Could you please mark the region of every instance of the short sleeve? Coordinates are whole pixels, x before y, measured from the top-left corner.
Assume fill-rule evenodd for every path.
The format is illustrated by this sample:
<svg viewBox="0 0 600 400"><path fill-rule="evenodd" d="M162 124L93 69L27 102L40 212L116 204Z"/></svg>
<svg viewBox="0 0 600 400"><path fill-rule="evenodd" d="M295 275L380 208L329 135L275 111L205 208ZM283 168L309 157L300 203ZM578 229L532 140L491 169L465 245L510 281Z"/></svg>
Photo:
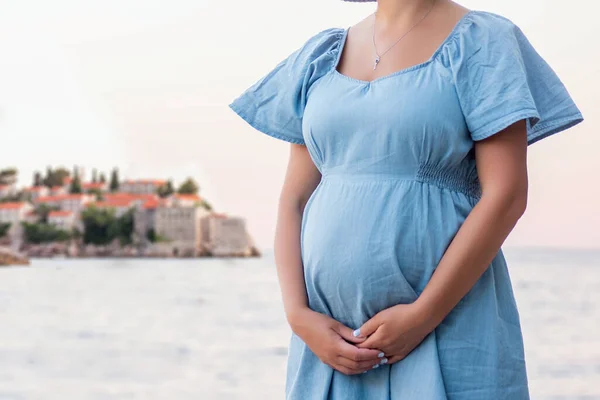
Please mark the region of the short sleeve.
<svg viewBox="0 0 600 400"><path fill-rule="evenodd" d="M452 60L453 74L459 99L472 140L476 141L485 139L501 131L519 120L526 119L528 144L536 142L544 138L567 129L583 121L583 116L560 79L550 66L539 54L519 27L506 18L495 14L479 12L472 15L470 23L458 42L460 50L456 51Z"/></svg>
<svg viewBox="0 0 600 400"><path fill-rule="evenodd" d="M310 88L313 84L333 67L341 38L344 31L340 28L331 28L315 34L299 48L283 60L264 76L247 89L238 97L229 104L230 108L250 125L259 131L271 136L291 143L304 144L302 128L302 119Z"/></svg>

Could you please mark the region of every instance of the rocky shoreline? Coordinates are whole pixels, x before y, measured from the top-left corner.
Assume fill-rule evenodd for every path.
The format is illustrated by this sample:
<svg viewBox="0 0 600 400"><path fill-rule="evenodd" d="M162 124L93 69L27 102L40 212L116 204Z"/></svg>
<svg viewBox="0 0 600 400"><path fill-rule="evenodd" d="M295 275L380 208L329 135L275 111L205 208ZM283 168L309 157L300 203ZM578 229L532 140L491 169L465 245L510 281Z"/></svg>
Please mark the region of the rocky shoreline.
<svg viewBox="0 0 600 400"><path fill-rule="evenodd" d="M10 249L6 247L0 247L0 266L26 265L29 265L29 259L25 255L15 252Z"/></svg>
<svg viewBox="0 0 600 400"><path fill-rule="evenodd" d="M261 257L260 251L254 246L248 248L241 252L237 252L215 253L210 250L205 248L195 253L187 252L183 252L175 254L167 249L163 249L159 247L147 246L120 245L118 241L104 246L67 243L25 244L21 249L22 253L28 257L33 258L52 258L56 257L75 258L197 258L220 257Z"/></svg>

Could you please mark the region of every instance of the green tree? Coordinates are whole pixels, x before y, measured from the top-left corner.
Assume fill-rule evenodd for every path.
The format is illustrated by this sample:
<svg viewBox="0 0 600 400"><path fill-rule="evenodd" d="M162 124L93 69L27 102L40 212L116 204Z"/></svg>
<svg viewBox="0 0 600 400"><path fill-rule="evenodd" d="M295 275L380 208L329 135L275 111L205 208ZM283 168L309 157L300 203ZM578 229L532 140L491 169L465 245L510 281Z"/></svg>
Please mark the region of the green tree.
<svg viewBox="0 0 600 400"><path fill-rule="evenodd" d="M133 210L130 210L120 217L116 217L114 209L99 209L95 207L91 207L82 212L82 217L84 228L83 241L87 244L105 245L117 239L123 244L127 244L132 242L132 237L134 226Z"/></svg>
<svg viewBox="0 0 600 400"><path fill-rule="evenodd" d="M0 238L6 236L11 226L11 224L9 223L0 223Z"/></svg>
<svg viewBox="0 0 600 400"><path fill-rule="evenodd" d="M5 168L1 170L0 171L0 176L15 176L18 174L18 170L16 168L12 167L8 168Z"/></svg>
<svg viewBox="0 0 600 400"><path fill-rule="evenodd" d="M18 172L16 168L5 168L7 169L0 170L0 184L12 184L16 182Z"/></svg>
<svg viewBox="0 0 600 400"><path fill-rule="evenodd" d="M34 187L42 186L43 184L43 180L42 176L40 172L36 171L34 175L33 184Z"/></svg>
<svg viewBox="0 0 600 400"><path fill-rule="evenodd" d="M71 232L66 231L49 224L41 223L35 224L24 222L22 224L24 228L24 236L27 242L36 244L50 242L60 242L69 240L72 236Z"/></svg>
<svg viewBox="0 0 600 400"><path fill-rule="evenodd" d="M42 204L38 205L35 211L38 216L41 223L47 223L48 221L48 214L52 211L56 211L60 209L57 207L52 207L42 203Z"/></svg>
<svg viewBox="0 0 600 400"><path fill-rule="evenodd" d="M160 235L156 234L155 230L152 228L148 229L148 230L146 234L147 239L152 243L161 242L166 242L169 240L168 239Z"/></svg>
<svg viewBox="0 0 600 400"><path fill-rule="evenodd" d="M77 228L73 228L72 234L72 238L77 240L81 239L83 235L81 231Z"/></svg>
<svg viewBox="0 0 600 400"><path fill-rule="evenodd" d="M97 170L94 168L92 171L92 183L97 183L98 181L98 177Z"/></svg>
<svg viewBox="0 0 600 400"><path fill-rule="evenodd" d="M201 206L206 209L206 210L211 211L213 210L212 205L209 203L204 199L202 199L201 202Z"/></svg>
<svg viewBox="0 0 600 400"><path fill-rule="evenodd" d="M130 209L124 214L120 217L117 220L118 233L117 234L122 244L130 244L132 241L132 237L134 230L134 210Z"/></svg>
<svg viewBox="0 0 600 400"><path fill-rule="evenodd" d="M25 200L25 196L22 191L18 193L13 195L0 198L0 203L15 202L20 202Z"/></svg>
<svg viewBox="0 0 600 400"><path fill-rule="evenodd" d="M164 198L165 198L171 195L175 192L172 181L168 180L167 182L158 188L157 193L159 197Z"/></svg>
<svg viewBox="0 0 600 400"><path fill-rule="evenodd" d="M58 186L63 186L65 178L70 177L70 172L64 168L61 167L54 170L50 167L48 167L46 172L46 176L43 181L44 185L49 187Z"/></svg>
<svg viewBox="0 0 600 400"><path fill-rule="evenodd" d="M111 173L111 177L110 181L109 188L111 192L115 192L119 190L120 183L119 178L118 169L114 168Z"/></svg>
<svg viewBox="0 0 600 400"><path fill-rule="evenodd" d="M115 213L113 209L100 209L92 206L84 210L81 214L84 227L83 239L84 243L89 244L103 245L109 243L114 239L113 226L115 219Z"/></svg>
<svg viewBox="0 0 600 400"><path fill-rule="evenodd" d="M52 187L51 181L53 176L53 171L51 167L49 165L46 169L46 174L43 180L43 184L48 187Z"/></svg>
<svg viewBox="0 0 600 400"><path fill-rule="evenodd" d="M70 189L70 193L75 194L79 194L83 192L81 182L77 168L74 172L74 175L71 184Z"/></svg>
<svg viewBox="0 0 600 400"><path fill-rule="evenodd" d="M106 183L106 175L105 177L104 173L100 173L99 178L99 182L102 183Z"/></svg>
<svg viewBox="0 0 600 400"><path fill-rule="evenodd" d="M156 233L154 229L152 228L151 228L147 230L147 232L146 236L148 240L152 243L155 243L156 241Z"/></svg>
<svg viewBox="0 0 600 400"><path fill-rule="evenodd" d="M105 199L101 190L96 188L93 188L88 190L87 191L88 194L92 194L96 196L97 200L101 201Z"/></svg>
<svg viewBox="0 0 600 400"><path fill-rule="evenodd" d="M197 194L199 190L199 186L198 185L192 178L189 178L181 184L178 189L178 193L181 194Z"/></svg>

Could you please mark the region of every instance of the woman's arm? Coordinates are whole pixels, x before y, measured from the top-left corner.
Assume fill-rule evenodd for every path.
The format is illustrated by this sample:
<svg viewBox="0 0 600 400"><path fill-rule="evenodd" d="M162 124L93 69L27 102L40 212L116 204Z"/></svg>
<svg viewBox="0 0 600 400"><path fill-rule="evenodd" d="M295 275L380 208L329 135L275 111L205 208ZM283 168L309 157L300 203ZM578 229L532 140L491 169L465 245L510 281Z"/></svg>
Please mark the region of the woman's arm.
<svg viewBox="0 0 600 400"><path fill-rule="evenodd" d="M280 197L275 239L275 261L286 315L293 332L300 337L319 359L333 368L345 374L356 374L364 372L378 364L383 355L380 350L368 349L360 349L347 342L360 343L363 339L353 337L351 329L323 314L317 313L309 308L302 263L300 235L303 210L309 198L319 183L321 176L304 145L292 144L285 180Z"/></svg>
<svg viewBox="0 0 600 400"><path fill-rule="evenodd" d="M524 212L526 207L528 186L527 167L527 142L525 121L521 120L499 133L476 143L475 150L477 168L482 190L482 197L467 217L444 254L426 287L414 303L406 305L399 305L378 313L360 328L360 337L370 337L358 346L363 347L374 346L383 350L390 359L390 363L398 361L410 353L446 316L476 283L498 252L501 246Z"/></svg>
<svg viewBox="0 0 600 400"><path fill-rule="evenodd" d="M428 318L431 329L435 328L460 300L473 286L490 264L505 240L525 211L527 202L528 183L527 168L527 142L525 121L522 120L501 132L476 144L475 151L477 168L482 190L482 197L466 219L440 261L430 281L415 303Z"/></svg>
<svg viewBox="0 0 600 400"><path fill-rule="evenodd" d="M285 178L279 200L278 215L275 236L274 249L275 261L286 315L289 321L300 311L308 307L308 303L302 265L300 247L300 233L302 214L308 199L318 184L321 177L320 173L312 161L305 145L292 144Z"/></svg>

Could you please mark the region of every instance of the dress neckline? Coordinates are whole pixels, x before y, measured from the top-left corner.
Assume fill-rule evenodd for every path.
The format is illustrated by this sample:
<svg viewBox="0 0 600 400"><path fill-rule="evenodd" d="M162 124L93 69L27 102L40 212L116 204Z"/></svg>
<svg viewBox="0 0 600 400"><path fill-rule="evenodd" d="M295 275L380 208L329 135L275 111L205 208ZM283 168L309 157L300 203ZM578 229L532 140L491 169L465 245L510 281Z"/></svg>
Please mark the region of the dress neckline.
<svg viewBox="0 0 600 400"><path fill-rule="evenodd" d="M380 77L370 80L363 80L351 77L338 71L338 67L346 44L350 26L344 29L340 38L340 43L339 48L332 70L333 73L343 78L365 85L370 85L383 80L415 70L422 68L434 61L438 54L442 51L445 46L455 35L464 22L466 22L470 16L479 11L475 10L469 10L457 21L453 28L432 54L426 61L401 69Z"/></svg>

